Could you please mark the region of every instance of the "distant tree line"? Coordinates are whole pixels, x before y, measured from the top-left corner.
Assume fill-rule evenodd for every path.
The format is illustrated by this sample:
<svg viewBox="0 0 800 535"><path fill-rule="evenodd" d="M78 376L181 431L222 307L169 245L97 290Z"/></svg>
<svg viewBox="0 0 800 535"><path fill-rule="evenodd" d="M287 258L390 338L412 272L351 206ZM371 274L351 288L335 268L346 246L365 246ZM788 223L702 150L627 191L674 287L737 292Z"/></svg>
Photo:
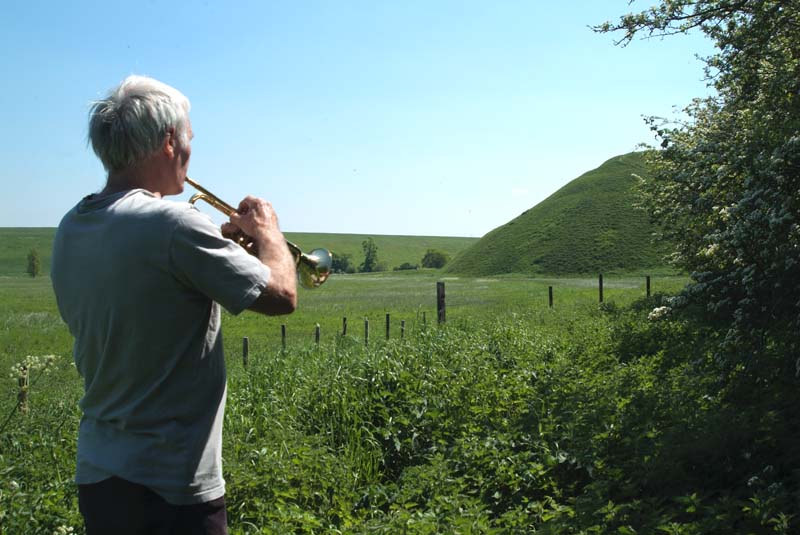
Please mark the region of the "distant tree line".
<svg viewBox="0 0 800 535"><path fill-rule="evenodd" d="M363 260L360 264L356 265L352 255L333 252L332 272L337 273L363 273L389 271L388 263L379 259L378 254L378 247L373 238L369 237L362 242ZM444 266L450 259L449 254L433 249L428 249L418 265L409 262L405 262L393 268L394 271L415 270L421 267L438 269Z"/></svg>

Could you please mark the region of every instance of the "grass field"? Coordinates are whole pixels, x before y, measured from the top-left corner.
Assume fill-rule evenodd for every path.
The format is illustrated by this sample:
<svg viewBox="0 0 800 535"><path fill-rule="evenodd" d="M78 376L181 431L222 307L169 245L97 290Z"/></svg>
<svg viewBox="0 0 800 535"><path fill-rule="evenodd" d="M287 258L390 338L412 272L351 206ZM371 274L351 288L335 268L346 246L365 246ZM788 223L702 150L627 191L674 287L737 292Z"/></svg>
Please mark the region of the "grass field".
<svg viewBox="0 0 800 535"><path fill-rule="evenodd" d="M430 441L432 437L414 437L407 421L416 403L452 405L430 413L448 429L454 422L475 417L470 413L512 387L481 356L488 347L534 343L553 349L607 337L605 320L598 316L597 279L464 278L446 277L434 272L337 275L315 291L301 290L298 312L286 318L266 318L248 312L236 317L225 314L223 326L230 379L225 441L225 471L229 486L231 533L395 533L421 511L422 504L398 507L371 493L411 492L400 483L415 472L439 458L406 447L406 441ZM37 376L30 388L30 414L24 417L14 412L17 396L16 380L6 378L0 391L0 416L6 425L0 436L0 471L7 482L0 492L0 525L9 533L53 533L60 525L81 532L72 477L81 382L70 362L71 339L59 317L48 278L10 277L0 277L0 368L7 370L28 355L59 355L49 375ZM479 508L471 512L488 529L455 530L451 525L461 514L453 511L418 522L408 533L489 533L489 514ZM644 277L606 279L604 300L611 309L643 298ZM475 381L474 400L456 402L414 390L445 387L417 382L430 373L460 389ZM448 328L436 327L436 281L446 282ZM676 291L685 281L678 277L653 280L653 291ZM242 336L250 338L250 365L245 370L241 358ZM280 351L280 324L287 325L289 350ZM391 341L385 341L385 314L392 318ZM370 320L370 345L364 347L364 318ZM313 335L317 323L322 329L321 347L316 349ZM554 286L555 307L548 309L548 286ZM348 337L340 337L343 316L349 319ZM386 391L361 390L370 384L383 384ZM464 397L468 390L449 391L448 396ZM406 322L405 340L399 340L402 320ZM358 502L364 499L376 501L374 509Z"/></svg>
<svg viewBox="0 0 800 535"><path fill-rule="evenodd" d="M405 320L408 330L420 327L424 316L430 324L436 321L436 283L441 280L445 285L448 320L452 322L467 318L484 317L548 307L548 287L553 285L555 309L595 305L598 300L597 278L568 278L536 279L520 277L486 278L463 278L444 275L433 271L367 274L334 275L320 289L300 290L298 311L291 316L272 318L246 313L236 317L225 314L226 347L230 353L240 351L242 336L248 336L252 347L275 348L281 344L281 324L286 325L288 344L312 343L316 324L320 324L322 340L334 338L342 329L343 318L348 318L348 334L363 338L365 319L369 321L372 340L385 338L385 315L390 314L392 336L399 336L400 322ZM0 277L0 366L26 354L70 354L71 338L59 316L48 277ZM604 301L624 304L644 295L646 282L643 276L604 279ZM680 277L653 278L652 292L669 292L677 290L686 279Z"/></svg>

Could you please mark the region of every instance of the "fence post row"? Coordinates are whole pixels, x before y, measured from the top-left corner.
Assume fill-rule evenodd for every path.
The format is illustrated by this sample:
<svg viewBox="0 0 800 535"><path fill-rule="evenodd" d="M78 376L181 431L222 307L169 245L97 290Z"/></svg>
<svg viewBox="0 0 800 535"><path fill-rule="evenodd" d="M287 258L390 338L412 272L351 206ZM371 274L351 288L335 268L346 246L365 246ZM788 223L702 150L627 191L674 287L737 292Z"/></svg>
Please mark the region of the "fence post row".
<svg viewBox="0 0 800 535"><path fill-rule="evenodd" d="M437 317L439 325L446 322L446 315L445 282L437 282ZM248 367L249 343L249 338L244 336L242 354L244 367ZM604 282L602 272L598 277L599 302L604 303ZM391 313L386 313L385 318L385 339L390 340L391 320ZM281 324L281 341L282 349L286 351L286 324ZM364 340L366 346L369 342L369 320L365 317L364 324ZM551 309L554 305L554 291L553 286L548 286L548 303ZM27 393L27 379L20 378L20 401L22 401L23 392ZM651 298L651 275L646 275L646 296ZM316 323L315 332L315 344L320 345L320 325ZM342 336L347 336L347 316L342 318ZM401 340L405 333L405 320L401 320L400 334ZM422 311L422 318L423 330L427 327L426 311Z"/></svg>
<svg viewBox="0 0 800 535"><path fill-rule="evenodd" d="M445 290L445 282L437 282L437 316L439 324L445 323L446 319Z"/></svg>

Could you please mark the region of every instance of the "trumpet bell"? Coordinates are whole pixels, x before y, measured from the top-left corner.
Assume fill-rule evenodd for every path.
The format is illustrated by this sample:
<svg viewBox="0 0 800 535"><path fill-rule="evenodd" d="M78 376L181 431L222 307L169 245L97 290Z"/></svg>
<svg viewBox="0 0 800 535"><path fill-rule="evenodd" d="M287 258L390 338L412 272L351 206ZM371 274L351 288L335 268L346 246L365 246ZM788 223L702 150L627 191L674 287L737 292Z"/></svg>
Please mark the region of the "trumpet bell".
<svg viewBox="0 0 800 535"><path fill-rule="evenodd" d="M299 259L297 273L299 282L304 288L311 289L316 288L325 282L331 273L332 263L332 254L326 249L322 248L318 248L303 254Z"/></svg>

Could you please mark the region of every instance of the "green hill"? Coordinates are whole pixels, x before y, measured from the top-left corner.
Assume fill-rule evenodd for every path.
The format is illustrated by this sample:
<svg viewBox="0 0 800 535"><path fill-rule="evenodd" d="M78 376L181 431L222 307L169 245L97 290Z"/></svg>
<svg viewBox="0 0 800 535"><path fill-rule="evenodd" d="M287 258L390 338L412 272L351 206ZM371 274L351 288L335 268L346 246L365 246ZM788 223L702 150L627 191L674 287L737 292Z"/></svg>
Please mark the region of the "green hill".
<svg viewBox="0 0 800 535"><path fill-rule="evenodd" d="M645 214L634 208L634 186L638 179L633 175L646 176L643 153L635 152L610 159L599 167L580 176L540 203L506 224L490 232L455 258L445 269L449 272L477 276L484 276L511 273L538 274L581 274L663 267L666 248L652 245L650 237L652 228Z"/></svg>
<svg viewBox="0 0 800 535"><path fill-rule="evenodd" d="M286 232L286 238L300 246L305 252L317 247L323 247L341 255L350 253L353 262L357 265L363 261L362 242L371 236L378 247L378 260L386 265L390 270L404 263L419 264L427 249L432 248L447 253L451 258L470 245L476 242L479 238L457 237L406 236L340 234L324 233L296 233ZM26 276L27 256L31 249L36 249L41 257L41 274L49 274L50 258L55 228L22 228L0 227L0 276Z"/></svg>

